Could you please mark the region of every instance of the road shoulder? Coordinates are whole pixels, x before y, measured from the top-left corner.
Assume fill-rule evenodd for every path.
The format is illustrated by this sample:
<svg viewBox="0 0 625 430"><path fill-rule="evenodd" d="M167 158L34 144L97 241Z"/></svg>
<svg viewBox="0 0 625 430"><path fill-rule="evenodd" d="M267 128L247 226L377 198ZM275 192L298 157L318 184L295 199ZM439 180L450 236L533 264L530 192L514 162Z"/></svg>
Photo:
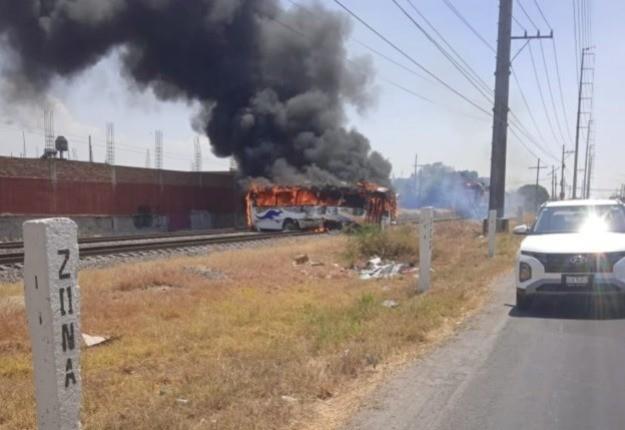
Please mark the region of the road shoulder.
<svg viewBox="0 0 625 430"><path fill-rule="evenodd" d="M469 318L458 331L443 344L393 375L370 395L345 428L351 430L434 428L439 420L461 395L476 372L484 363L493 347L498 336L508 320L509 307L513 302L512 274L509 273L496 279L490 286L492 293L481 312Z"/></svg>

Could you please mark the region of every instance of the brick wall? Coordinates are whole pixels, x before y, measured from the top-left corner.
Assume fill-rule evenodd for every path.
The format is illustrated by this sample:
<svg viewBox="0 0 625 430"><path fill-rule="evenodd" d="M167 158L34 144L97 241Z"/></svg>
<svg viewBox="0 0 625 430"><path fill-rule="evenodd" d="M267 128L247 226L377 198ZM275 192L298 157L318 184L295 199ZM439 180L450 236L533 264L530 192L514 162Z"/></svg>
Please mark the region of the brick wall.
<svg viewBox="0 0 625 430"><path fill-rule="evenodd" d="M216 214L232 214L240 212L241 198L233 174L227 172L203 173L166 171L125 167L114 167L103 164L58 160L20 159L0 157L0 214L25 215L113 215L117 216L134 215L146 209L155 214L168 216L183 228L190 223L190 211L205 211Z"/></svg>

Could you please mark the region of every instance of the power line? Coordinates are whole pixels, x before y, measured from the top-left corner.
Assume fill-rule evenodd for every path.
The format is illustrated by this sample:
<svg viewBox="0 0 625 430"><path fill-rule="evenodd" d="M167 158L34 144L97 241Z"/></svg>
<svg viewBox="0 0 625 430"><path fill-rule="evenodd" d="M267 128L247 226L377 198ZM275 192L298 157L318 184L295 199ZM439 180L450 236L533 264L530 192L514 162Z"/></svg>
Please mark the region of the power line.
<svg viewBox="0 0 625 430"><path fill-rule="evenodd" d="M379 78L388 84L416 98L442 108L448 111L475 119L481 120L482 119L473 115L448 107L410 89L403 85L383 76L379 76ZM413 69L411 69L391 59L384 54L374 49L375 52L404 69L430 82L435 83L431 79L425 78ZM281 21L274 18L273 21L284 28L302 37L307 38L308 36L304 33ZM311 14L316 15L314 12L291 0L287 0L292 4L306 10ZM357 63L347 58L347 61L358 67L358 63Z"/></svg>
<svg viewBox="0 0 625 430"><path fill-rule="evenodd" d="M573 141L570 129L570 125L564 99L564 95L561 76L558 56L558 52L555 40L553 37L551 40L558 86L560 99L560 103L564 120L564 126L569 141ZM534 4L543 20L549 29L553 32L553 27L540 5L538 0L534 0ZM544 58L544 51L541 43L541 50Z"/></svg>
<svg viewBox="0 0 625 430"><path fill-rule="evenodd" d="M545 113L546 117L549 127L555 142L559 139L556 135L554 127L548 112L548 109L546 104L542 87L536 65L531 45L530 43L529 48L531 62L535 77L536 82L539 92L540 97Z"/></svg>
<svg viewBox="0 0 625 430"><path fill-rule="evenodd" d="M553 28L547 18L537 0L534 0L534 3L539 12L541 16L548 28L552 29Z"/></svg>
<svg viewBox="0 0 625 430"><path fill-rule="evenodd" d="M477 91L485 97L487 101L492 102L492 96L476 83L476 80L486 87L488 92L490 89L486 83L478 76L477 79L473 76L469 76L469 75L465 68L461 65L421 26L407 11L407 10L400 5L397 0L391 0L411 22L416 27L421 31L425 36L451 63L467 80ZM410 0L408 2L419 14L423 19L423 16ZM478 74L467 64L470 71L471 71L476 75ZM466 64L465 60L460 60L462 61Z"/></svg>
<svg viewBox="0 0 625 430"><path fill-rule="evenodd" d="M512 18L514 22L515 23L526 33L527 33L527 29L513 14Z"/></svg>
<svg viewBox="0 0 625 430"><path fill-rule="evenodd" d="M564 119L564 123L567 133L569 141L572 141L571 129L566 108L560 70L558 57L555 39L552 39L552 46L554 54L554 59L555 63L558 86L559 90L561 106Z"/></svg>
<svg viewBox="0 0 625 430"><path fill-rule="evenodd" d="M576 0L572 0L573 12L574 39L574 45L575 57L576 65L575 63L576 75L576 81L579 81L580 78L578 69L579 63L579 46L580 46L578 34L577 19L577 15Z"/></svg>
<svg viewBox="0 0 625 430"><path fill-rule="evenodd" d="M566 142L560 121L558 113L558 109L556 107L555 99L551 83L551 78L547 64L544 48L542 41L540 41L539 44L545 73L546 77L547 85L553 110L553 114L555 118L557 127L563 142Z"/></svg>
<svg viewBox="0 0 625 430"><path fill-rule="evenodd" d="M512 74L515 81L520 94L526 108L528 114L538 134L538 136L542 141L546 141L540 129L533 113L533 109L530 106L524 92L519 79L514 68L511 68Z"/></svg>
<svg viewBox="0 0 625 430"><path fill-rule="evenodd" d="M522 0L517 0L517 4L518 4L521 10L532 26L538 31L539 31L539 28L528 13L523 4L521 1Z"/></svg>
<svg viewBox="0 0 625 430"><path fill-rule="evenodd" d="M352 41L366 49L372 53L397 66L412 74L413 74L426 81L431 83L435 83L432 80L415 70L401 63L368 44L356 38L352 38ZM285 0L292 5L304 11L313 16L319 18L318 13L303 5L293 0ZM273 18L272 20L304 36L304 34L299 32L287 24L277 19Z"/></svg>
<svg viewBox="0 0 625 430"><path fill-rule="evenodd" d="M452 63L457 68L457 63L451 59L449 54L412 18L397 2L396 0L392 0L395 5L407 16L414 25L418 27L420 31L424 33L426 36ZM521 122L519 118L511 112L512 119L520 124L516 124L512 121L510 121L509 127L517 127L523 135L524 135L535 145L542 151L548 154L551 158L556 158L552 155L545 151ZM424 20L431 26L428 20L423 15L414 5L411 0L406 0ZM435 28L434 30L441 39L445 40ZM489 97L487 99L492 103L493 98ZM451 48L455 54L459 56L456 51ZM475 84L465 75L474 86ZM473 72L477 75L473 69L468 66ZM463 70L459 69L464 74Z"/></svg>
<svg viewBox="0 0 625 430"><path fill-rule="evenodd" d="M473 75L476 79L488 93L492 93L492 89L468 63L463 57L447 40L426 17L414 4L411 0L407 0L410 5L424 21L435 33L442 41L455 55L466 67Z"/></svg>
<svg viewBox="0 0 625 430"><path fill-rule="evenodd" d="M451 2L450 0L443 0L444 3L465 25L481 42L493 52L495 53L496 49L473 27L470 23L458 10Z"/></svg>
<svg viewBox="0 0 625 430"><path fill-rule="evenodd" d="M391 41L345 5L339 0L334 0L334 2L347 12L351 16L384 41L394 49L400 53L419 68L421 70L440 84L472 106L485 114L490 115L490 114L487 110L480 106L458 90L440 78Z"/></svg>
<svg viewBox="0 0 625 430"><path fill-rule="evenodd" d="M551 158L558 158L542 147L532 135L522 124L519 118L510 109L511 120L509 126L511 127L516 126L528 139L536 147ZM442 0L450 9L465 25L475 36L494 52L496 51L475 28L471 24L457 8L448 0ZM538 133L541 140L545 140L541 133L525 95L514 70L511 68L512 72L515 77L520 92L532 121ZM517 138L531 154L538 158L534 152L530 150L516 133L514 133ZM524 28L519 22L519 26L524 29ZM511 128L510 128L511 132L515 131ZM515 124L516 121L519 125Z"/></svg>

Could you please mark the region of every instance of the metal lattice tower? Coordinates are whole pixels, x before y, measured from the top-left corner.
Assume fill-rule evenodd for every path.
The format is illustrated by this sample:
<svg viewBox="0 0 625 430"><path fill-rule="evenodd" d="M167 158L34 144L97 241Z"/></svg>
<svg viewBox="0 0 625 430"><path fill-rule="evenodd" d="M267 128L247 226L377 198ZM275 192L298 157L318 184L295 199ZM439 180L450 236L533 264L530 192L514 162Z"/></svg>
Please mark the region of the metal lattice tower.
<svg viewBox="0 0 625 430"><path fill-rule="evenodd" d="M45 150L53 151L55 149L54 124L54 110L53 106L49 104L44 109L44 140L45 138L44 146Z"/></svg>
<svg viewBox="0 0 625 430"><path fill-rule="evenodd" d="M200 141L199 137L196 136L194 140L194 159L193 170L197 172L201 172L203 168L202 163L202 154Z"/></svg>
<svg viewBox="0 0 625 430"><path fill-rule="evenodd" d="M155 168L159 170L163 169L163 134L161 130L157 130L155 134Z"/></svg>
<svg viewBox="0 0 625 430"><path fill-rule="evenodd" d="M114 123L107 123L106 134L106 164L113 165L115 164L115 156L114 133Z"/></svg>

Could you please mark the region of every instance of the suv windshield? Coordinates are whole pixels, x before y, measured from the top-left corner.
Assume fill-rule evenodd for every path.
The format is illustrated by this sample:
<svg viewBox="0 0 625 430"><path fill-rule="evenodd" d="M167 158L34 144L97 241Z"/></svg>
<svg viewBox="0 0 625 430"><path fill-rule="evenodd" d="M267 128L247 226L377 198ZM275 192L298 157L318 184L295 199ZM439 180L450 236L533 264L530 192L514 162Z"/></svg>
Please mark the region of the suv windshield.
<svg viewBox="0 0 625 430"><path fill-rule="evenodd" d="M539 214L533 233L538 234L575 233L612 232L625 233L625 209L619 205L603 205L599 206L579 206L557 207L544 207Z"/></svg>

